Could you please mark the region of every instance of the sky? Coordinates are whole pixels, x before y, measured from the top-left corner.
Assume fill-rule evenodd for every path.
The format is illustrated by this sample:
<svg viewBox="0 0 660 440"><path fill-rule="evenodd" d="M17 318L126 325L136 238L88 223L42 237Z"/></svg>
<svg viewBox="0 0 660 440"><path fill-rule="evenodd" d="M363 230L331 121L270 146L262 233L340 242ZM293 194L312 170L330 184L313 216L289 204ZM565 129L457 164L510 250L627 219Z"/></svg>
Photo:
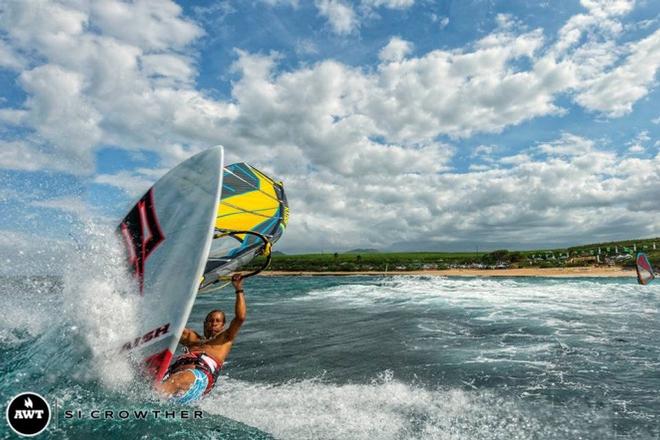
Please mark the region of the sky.
<svg viewBox="0 0 660 440"><path fill-rule="evenodd" d="M224 145L227 163L245 161L284 182L290 206L290 225L275 249L287 253L332 252L352 249L411 250L537 249L660 235L660 92L657 85L660 60L660 2L647 0L457 1L401 0L243 0L231 1L3 0L0 7L0 260L9 266L44 260L54 262L62 249L70 248L89 224L115 226L132 205L161 175L183 160L213 145Z"/></svg>

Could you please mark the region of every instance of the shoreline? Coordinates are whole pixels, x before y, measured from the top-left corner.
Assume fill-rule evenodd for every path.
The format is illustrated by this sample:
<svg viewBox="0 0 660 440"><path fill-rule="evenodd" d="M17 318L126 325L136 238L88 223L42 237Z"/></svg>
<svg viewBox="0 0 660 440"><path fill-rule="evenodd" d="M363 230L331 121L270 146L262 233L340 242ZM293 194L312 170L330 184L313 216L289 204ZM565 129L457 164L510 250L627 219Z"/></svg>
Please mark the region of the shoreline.
<svg viewBox="0 0 660 440"><path fill-rule="evenodd" d="M453 277L545 277L562 278L585 277L636 277L636 271L632 269L626 269L618 267L572 267L568 268L529 268L507 269L458 269L436 270L394 271L323 272L303 271L275 271L265 270L259 274L263 276L389 276L412 275L440 276Z"/></svg>

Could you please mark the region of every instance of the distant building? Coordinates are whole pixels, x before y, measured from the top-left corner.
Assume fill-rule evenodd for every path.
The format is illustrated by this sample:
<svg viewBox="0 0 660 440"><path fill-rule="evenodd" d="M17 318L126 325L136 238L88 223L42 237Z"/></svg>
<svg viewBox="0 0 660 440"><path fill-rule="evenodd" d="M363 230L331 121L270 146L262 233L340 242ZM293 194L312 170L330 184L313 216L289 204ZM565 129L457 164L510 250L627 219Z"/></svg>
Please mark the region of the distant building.
<svg viewBox="0 0 660 440"><path fill-rule="evenodd" d="M576 263L589 264L594 264L598 263L598 257L589 255L590 256L579 256L573 257L567 260L568 263L572 264Z"/></svg>

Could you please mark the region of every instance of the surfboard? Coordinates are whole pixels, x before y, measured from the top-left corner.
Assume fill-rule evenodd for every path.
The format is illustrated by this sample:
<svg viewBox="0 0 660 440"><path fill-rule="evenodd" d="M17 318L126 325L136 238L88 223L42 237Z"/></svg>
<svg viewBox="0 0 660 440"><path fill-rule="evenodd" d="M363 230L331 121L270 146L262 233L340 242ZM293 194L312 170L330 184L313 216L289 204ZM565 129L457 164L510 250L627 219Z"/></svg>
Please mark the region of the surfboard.
<svg viewBox="0 0 660 440"><path fill-rule="evenodd" d="M218 146L195 155L174 168L156 182L138 201L124 218L118 228L127 252L129 267L136 280L136 288L141 296L138 332L127 336L126 341L120 348L120 352L144 364L145 370L156 382L160 382L166 372L192 309L211 246L222 185L224 162L223 148Z"/></svg>

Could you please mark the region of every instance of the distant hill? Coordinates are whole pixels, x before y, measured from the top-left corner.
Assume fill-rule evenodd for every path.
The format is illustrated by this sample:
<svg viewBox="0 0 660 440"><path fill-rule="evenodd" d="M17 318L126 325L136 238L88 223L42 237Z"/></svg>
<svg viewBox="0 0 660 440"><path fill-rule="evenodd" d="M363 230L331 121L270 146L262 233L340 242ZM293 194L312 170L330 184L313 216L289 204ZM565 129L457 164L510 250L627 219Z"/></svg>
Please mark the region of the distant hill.
<svg viewBox="0 0 660 440"><path fill-rule="evenodd" d="M284 253L285 252L279 251L274 251L273 250L272 255L277 256L279 256L288 255Z"/></svg>
<svg viewBox="0 0 660 440"><path fill-rule="evenodd" d="M353 249L355 250L350 250L343 253L348 254L365 254L376 253L380 253L380 251L376 249Z"/></svg>

